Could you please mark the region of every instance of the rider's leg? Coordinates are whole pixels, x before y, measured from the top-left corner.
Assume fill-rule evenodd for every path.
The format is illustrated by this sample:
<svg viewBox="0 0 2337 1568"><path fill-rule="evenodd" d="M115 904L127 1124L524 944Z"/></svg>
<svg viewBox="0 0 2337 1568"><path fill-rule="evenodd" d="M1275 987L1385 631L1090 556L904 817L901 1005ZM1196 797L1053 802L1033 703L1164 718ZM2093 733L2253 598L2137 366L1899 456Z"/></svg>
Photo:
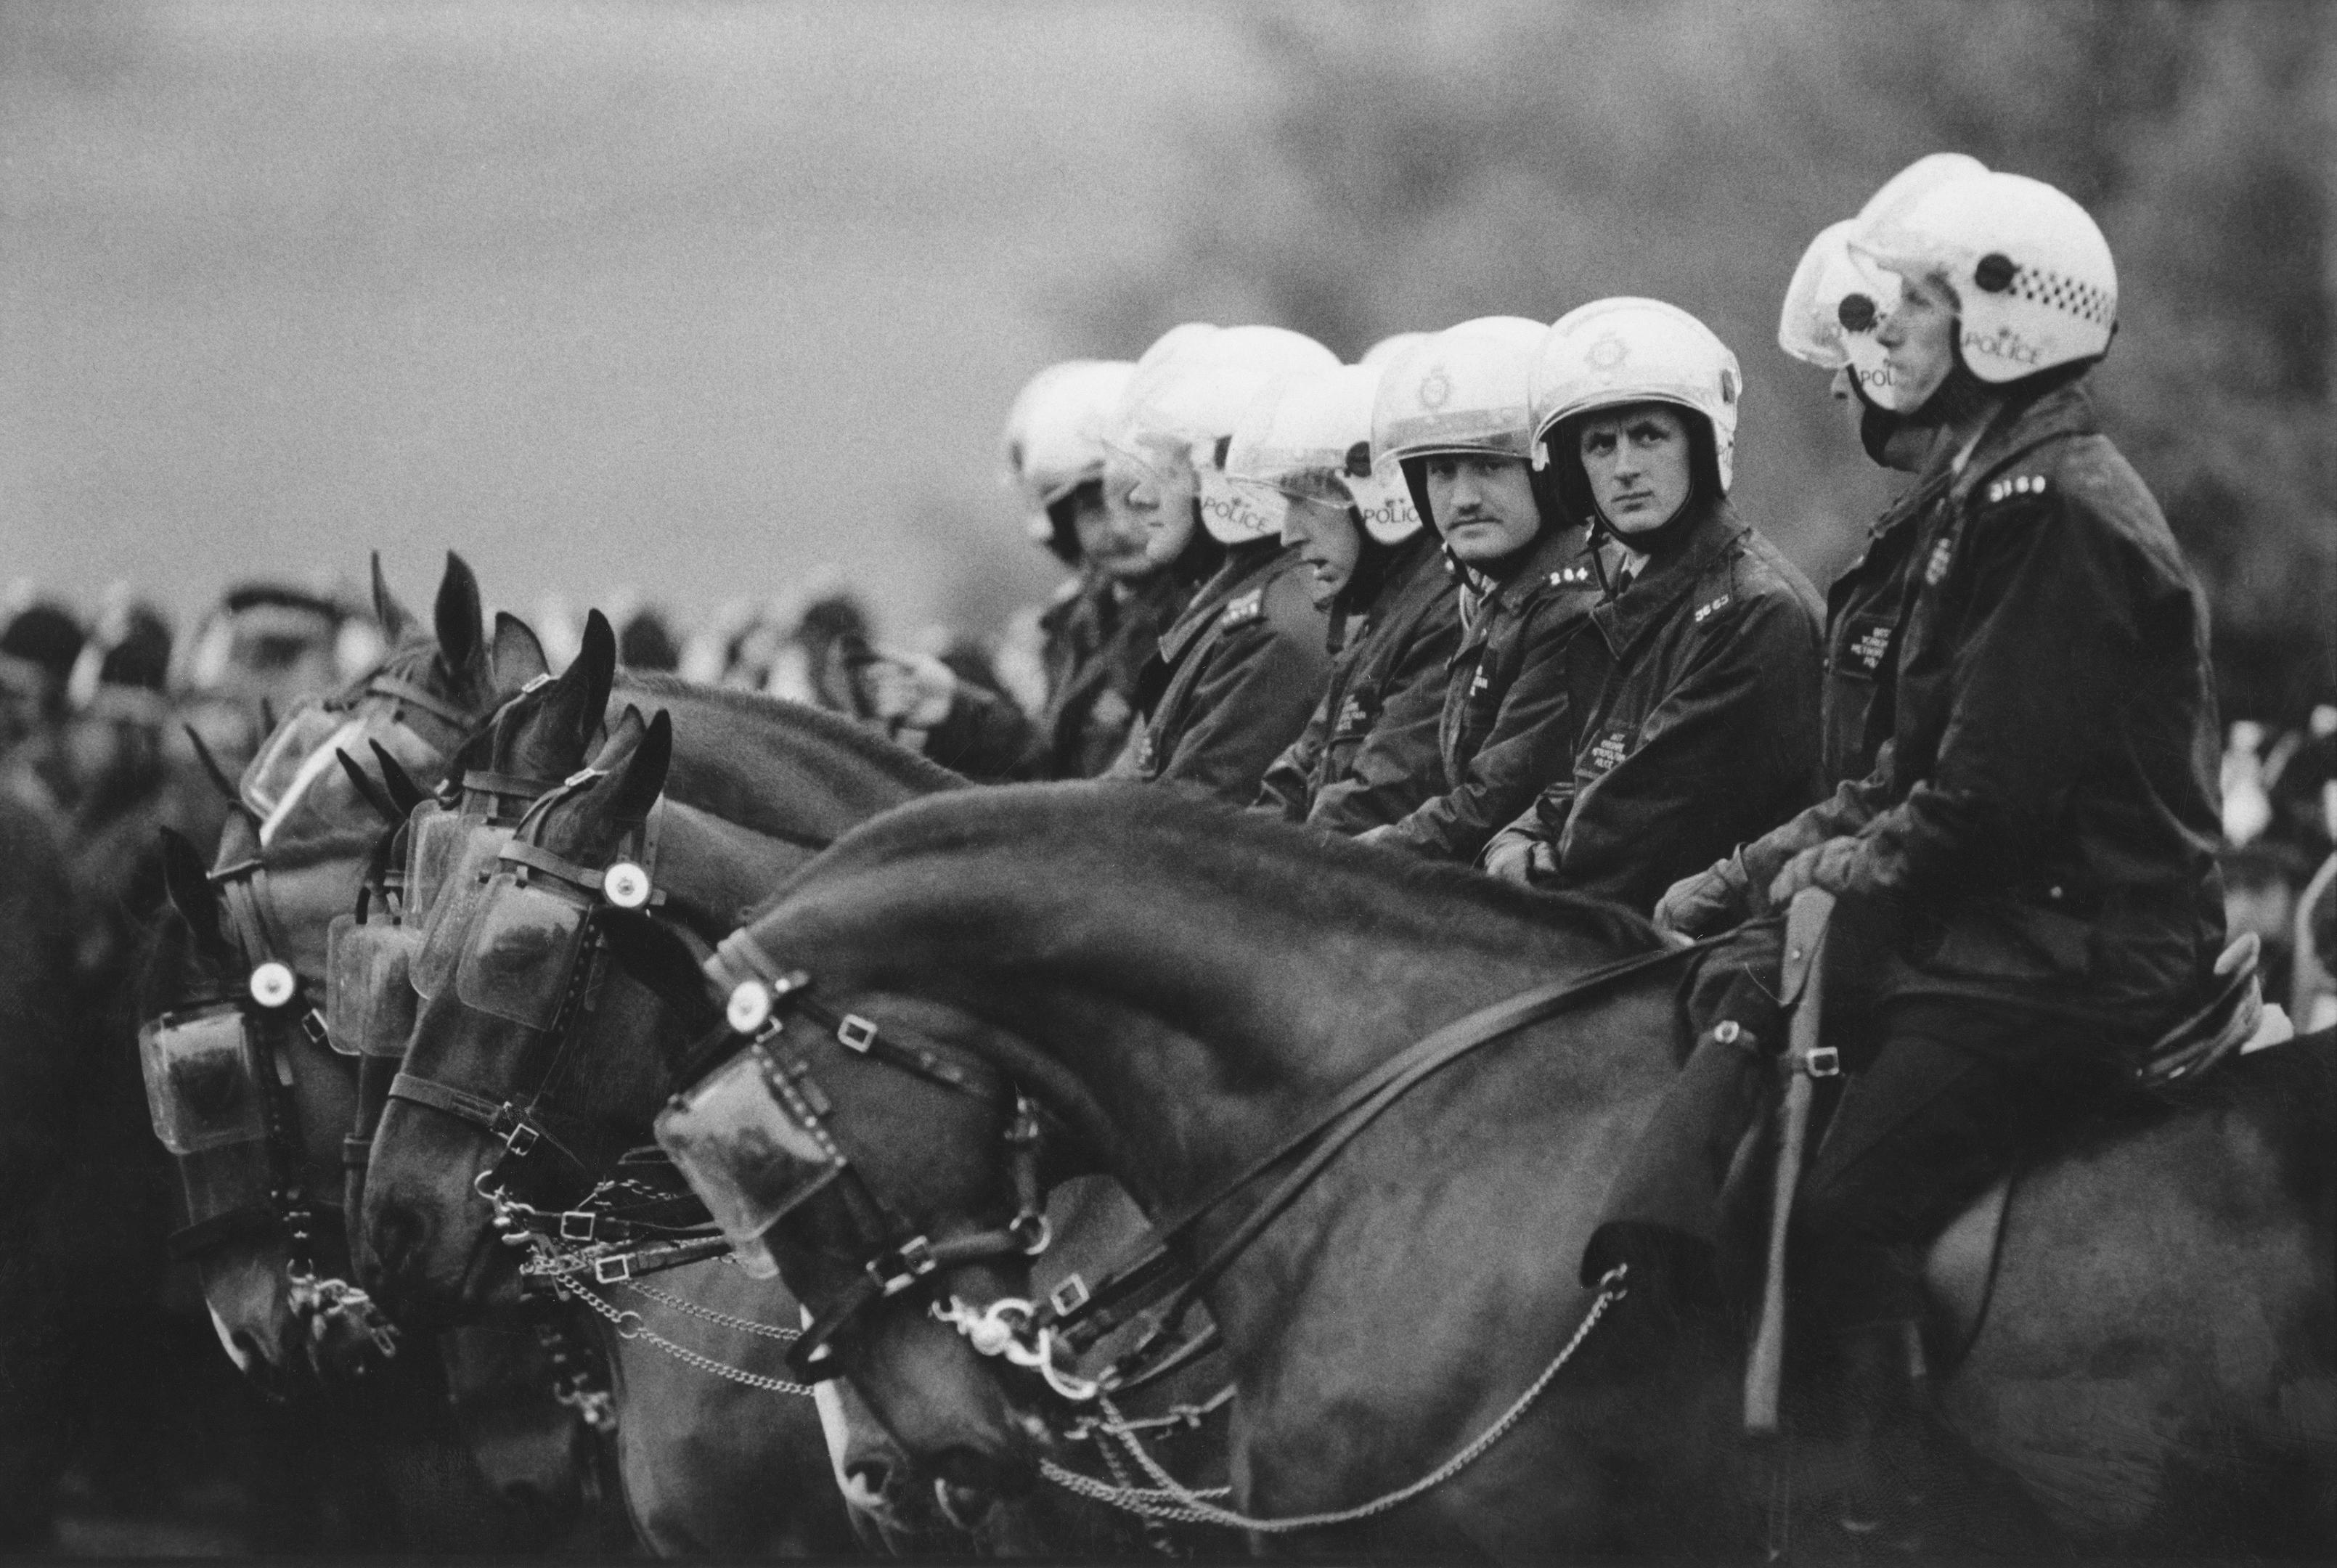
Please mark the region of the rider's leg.
<svg viewBox="0 0 2337 1568"><path fill-rule="evenodd" d="M1692 1036L1690 1054L1616 1175L1582 1262L1582 1281L1593 1284L1617 1263L1628 1264L1633 1295L1682 1315L1716 1309L1721 1297L1716 1235L1722 1190L1741 1142L1757 1121L1785 1030L1776 992L1783 922L1768 921L1748 926L1704 959L1689 981L1682 1004Z"/></svg>
<svg viewBox="0 0 2337 1568"><path fill-rule="evenodd" d="M1925 1422L1918 1385L1914 1330L1921 1305L1916 1251L2045 1134L2078 1116L2115 1082L2114 1072L2082 1032L2053 1018L1963 1003L1926 1001L1893 1006L1880 1019L1882 1043L1868 1069L1851 1081L1813 1166L1794 1215L1794 1272L1822 1326L1835 1337L1837 1387L1853 1466L1852 1509L1872 1516L1921 1488Z"/></svg>

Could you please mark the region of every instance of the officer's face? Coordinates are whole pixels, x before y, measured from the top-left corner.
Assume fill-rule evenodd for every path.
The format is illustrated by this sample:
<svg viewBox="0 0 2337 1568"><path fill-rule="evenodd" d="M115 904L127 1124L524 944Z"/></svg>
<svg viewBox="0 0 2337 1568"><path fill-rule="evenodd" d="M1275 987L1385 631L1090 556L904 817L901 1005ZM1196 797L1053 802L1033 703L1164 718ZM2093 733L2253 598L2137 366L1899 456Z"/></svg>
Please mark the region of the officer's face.
<svg viewBox="0 0 2337 1568"><path fill-rule="evenodd" d="M1310 570L1309 594L1315 608L1325 609L1351 578L1362 550L1362 534L1348 508L1304 498L1292 497L1281 532L1282 542L1297 548L1302 560Z"/></svg>
<svg viewBox="0 0 2337 1568"><path fill-rule="evenodd" d="M1141 529L1146 539L1145 552L1149 563L1157 566L1171 563L1186 550L1197 522L1195 508L1197 489L1189 468L1170 463L1141 463L1115 455L1106 463L1106 502L1123 513L1129 526Z"/></svg>
<svg viewBox="0 0 2337 1568"><path fill-rule="evenodd" d="M1465 562L1498 561L1531 543L1540 531L1541 519L1532 493L1527 463L1522 459L1479 453L1434 454L1424 461L1426 487L1434 521L1453 554Z"/></svg>
<svg viewBox="0 0 2337 1568"><path fill-rule="evenodd" d="M1904 277L1899 302L1876 330L1876 338L1885 350L1885 366L1894 390L1893 405L1902 411L1920 410L1945 379L1952 366L1958 305L1944 282L1933 277Z"/></svg>
<svg viewBox="0 0 2337 1568"><path fill-rule="evenodd" d="M1645 404L1589 416L1579 433L1579 448L1593 499L1610 527L1626 537L1652 531L1672 519L1687 499L1693 482L1687 424L1679 411L1661 404Z"/></svg>
<svg viewBox="0 0 2337 1568"><path fill-rule="evenodd" d="M1072 510L1071 525L1086 563L1104 577L1123 580L1142 576L1152 569L1147 556L1147 529L1125 505L1113 506L1108 499L1108 480L1105 484L1081 485L1068 502Z"/></svg>

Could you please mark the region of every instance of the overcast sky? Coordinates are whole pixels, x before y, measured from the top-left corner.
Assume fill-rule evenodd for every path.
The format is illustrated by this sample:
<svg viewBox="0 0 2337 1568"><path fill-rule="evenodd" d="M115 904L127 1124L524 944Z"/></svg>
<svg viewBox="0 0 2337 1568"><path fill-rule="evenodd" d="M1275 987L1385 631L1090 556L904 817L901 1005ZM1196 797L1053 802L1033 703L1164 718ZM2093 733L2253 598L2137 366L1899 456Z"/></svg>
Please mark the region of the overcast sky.
<svg viewBox="0 0 2337 1568"><path fill-rule="evenodd" d="M190 614L237 576L355 572L376 546L412 597L425 596L445 547L463 550L494 599L525 609L549 589L591 602L626 584L689 609L783 588L822 561L864 582L895 628L1051 581L997 482L997 428L1022 379L1051 358L1143 347L1070 341L1065 300L1167 227L1191 124L1255 102L1236 26L1223 12L1083 4L631 5L557 3L103 5L53 0L0 5L0 573L86 599L122 577Z"/></svg>

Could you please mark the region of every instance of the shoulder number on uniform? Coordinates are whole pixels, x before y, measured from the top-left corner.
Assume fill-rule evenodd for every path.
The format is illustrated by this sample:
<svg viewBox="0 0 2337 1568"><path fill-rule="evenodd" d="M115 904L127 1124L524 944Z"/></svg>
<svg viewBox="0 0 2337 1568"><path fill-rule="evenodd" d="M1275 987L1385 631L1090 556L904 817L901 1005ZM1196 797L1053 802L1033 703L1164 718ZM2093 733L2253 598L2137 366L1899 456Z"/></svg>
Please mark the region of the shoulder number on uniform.
<svg viewBox="0 0 2337 1568"><path fill-rule="evenodd" d="M1219 618L1220 627L1228 629L1240 627L1261 618L1265 612L1265 590L1259 588L1237 596L1228 601Z"/></svg>

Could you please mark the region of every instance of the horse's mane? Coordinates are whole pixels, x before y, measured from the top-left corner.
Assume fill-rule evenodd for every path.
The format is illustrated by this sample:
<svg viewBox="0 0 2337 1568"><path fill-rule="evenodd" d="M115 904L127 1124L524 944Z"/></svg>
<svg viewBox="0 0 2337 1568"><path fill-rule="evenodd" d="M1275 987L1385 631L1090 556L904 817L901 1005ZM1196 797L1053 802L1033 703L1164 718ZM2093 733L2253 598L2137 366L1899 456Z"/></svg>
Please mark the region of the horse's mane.
<svg viewBox="0 0 2337 1568"><path fill-rule="evenodd" d="M948 850L986 839L1016 839L1073 852L1090 845L1220 886L1248 907L1289 921L1295 930L1354 922L1360 908L1383 927L1414 928L1434 936L1472 938L1497 947L1521 923L1581 937L1628 952L1650 950L1662 942L1651 922L1622 906L1577 894L1530 891L1463 868L1369 848L1349 839L1242 811L1175 786L1111 783L1075 783L997 787L912 802L847 838L886 859Z"/></svg>
<svg viewBox="0 0 2337 1568"><path fill-rule="evenodd" d="M864 725L813 705L743 688L700 684L664 672L618 669L617 691L681 699L724 710L758 722L806 732L834 746L850 753L924 794L966 787L969 782L962 775L881 736Z"/></svg>

